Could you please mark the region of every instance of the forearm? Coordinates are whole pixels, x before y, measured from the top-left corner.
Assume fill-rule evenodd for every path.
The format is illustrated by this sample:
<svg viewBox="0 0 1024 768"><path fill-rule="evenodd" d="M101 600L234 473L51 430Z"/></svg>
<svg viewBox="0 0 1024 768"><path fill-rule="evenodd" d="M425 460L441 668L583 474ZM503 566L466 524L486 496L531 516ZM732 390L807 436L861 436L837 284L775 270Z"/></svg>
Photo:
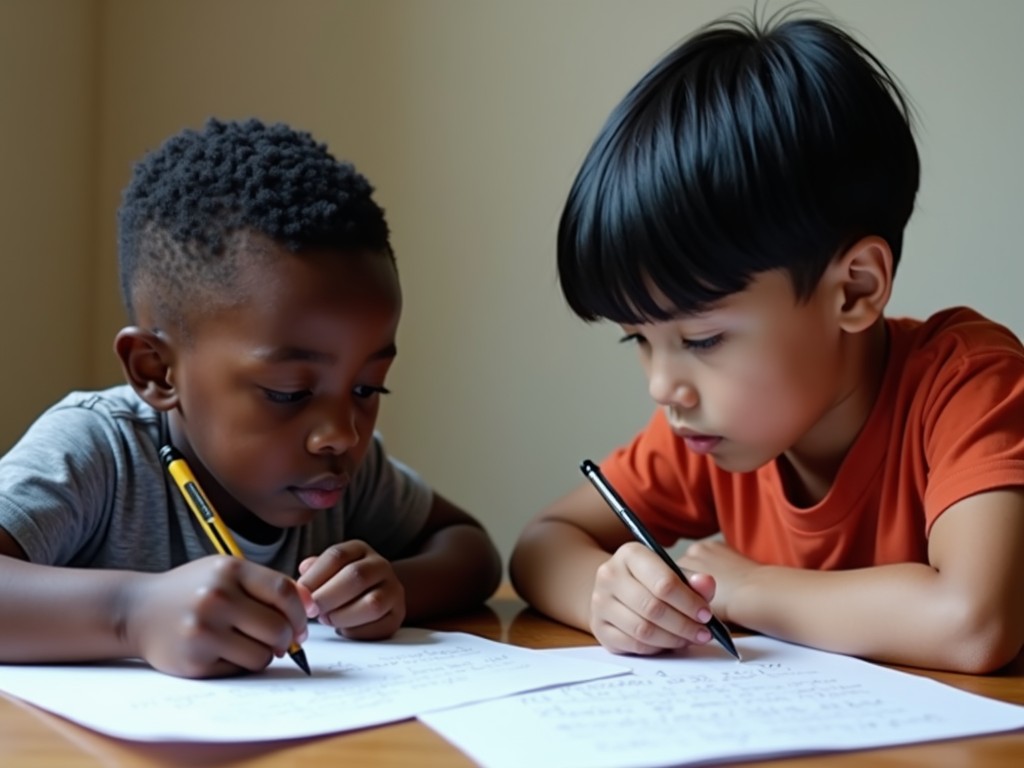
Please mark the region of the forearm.
<svg viewBox="0 0 1024 768"><path fill-rule="evenodd" d="M407 623L454 613L477 607L493 595L501 579L501 563L499 554L485 531L476 525L459 524L446 527L434 533L417 553L409 557L394 561L393 567L405 590Z"/></svg>
<svg viewBox="0 0 1024 768"><path fill-rule="evenodd" d="M0 555L0 615L4 618L0 633L0 661L21 663L78 661L123 658L134 655L125 629L131 582L146 575L123 571L89 570L43 566Z"/></svg>
<svg viewBox="0 0 1024 768"><path fill-rule="evenodd" d="M518 542L510 564L511 579L517 593L537 610L561 622L585 631L590 631L590 608L596 573L601 564L609 559L610 554L602 549L593 538L576 526L554 520L533 522L525 529Z"/></svg>
<svg viewBox="0 0 1024 768"><path fill-rule="evenodd" d="M979 604L970 593L927 565L906 563L847 571L825 572L766 566L757 568L730 599L725 619L751 629L779 638L827 650L892 663L975 673L989 672L1010 661L1020 651L1021 613Z"/></svg>

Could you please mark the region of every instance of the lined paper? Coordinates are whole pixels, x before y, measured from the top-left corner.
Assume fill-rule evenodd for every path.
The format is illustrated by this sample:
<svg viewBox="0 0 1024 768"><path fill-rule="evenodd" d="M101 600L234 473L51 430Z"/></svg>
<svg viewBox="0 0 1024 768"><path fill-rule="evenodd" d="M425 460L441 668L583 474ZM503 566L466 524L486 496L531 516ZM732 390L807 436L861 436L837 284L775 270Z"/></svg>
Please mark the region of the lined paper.
<svg viewBox="0 0 1024 768"><path fill-rule="evenodd" d="M388 641L364 642L341 639L328 627L311 623L309 638L303 645L313 676L308 678L287 656L274 662L260 674L210 680L189 680L162 674L138 661L88 665L0 666L0 690L100 732L131 740L218 742L275 740L337 732L411 718L426 711L543 687L627 672L624 666L600 661L560 658L466 634L405 628Z"/></svg>
<svg viewBox="0 0 1024 768"><path fill-rule="evenodd" d="M988 699L928 679L853 659L758 636L736 639L744 661L740 664L714 646L695 647L674 656L642 657L614 656L597 647L543 651L562 660L611 661L630 664L634 674L531 693L421 716L421 720L486 768L632 768L690 764L702 762L898 745L1024 728L1024 707Z"/></svg>

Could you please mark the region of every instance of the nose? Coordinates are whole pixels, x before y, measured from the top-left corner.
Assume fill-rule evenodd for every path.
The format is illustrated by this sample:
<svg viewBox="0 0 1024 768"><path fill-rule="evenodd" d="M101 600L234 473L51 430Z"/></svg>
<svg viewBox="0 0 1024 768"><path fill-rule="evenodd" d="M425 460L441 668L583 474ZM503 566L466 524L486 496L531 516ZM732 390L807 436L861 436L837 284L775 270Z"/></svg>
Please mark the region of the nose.
<svg viewBox="0 0 1024 768"><path fill-rule="evenodd" d="M675 405L682 408L691 409L699 405L699 395L696 387L685 369L678 361L661 355L656 355L651 358L648 370L649 394L654 401L661 405Z"/></svg>
<svg viewBox="0 0 1024 768"><path fill-rule="evenodd" d="M312 453L322 453L341 454L352 448L360 440L355 415L355 410L350 403L328 403L317 412L316 418L307 435L307 450Z"/></svg>

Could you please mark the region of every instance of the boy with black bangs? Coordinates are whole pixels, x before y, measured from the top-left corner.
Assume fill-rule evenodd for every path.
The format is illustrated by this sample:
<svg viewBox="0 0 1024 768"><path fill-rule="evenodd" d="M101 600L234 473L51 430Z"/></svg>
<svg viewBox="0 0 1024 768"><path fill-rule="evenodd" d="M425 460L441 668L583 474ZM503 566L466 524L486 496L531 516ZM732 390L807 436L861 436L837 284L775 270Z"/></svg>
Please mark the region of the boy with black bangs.
<svg viewBox="0 0 1024 768"><path fill-rule="evenodd" d="M690 590L628 532L588 483L549 506L522 531L510 570L518 593L548 615L590 632L612 652L650 654L708 641L711 612L727 622L798 643L888 662L981 673L993 671L1019 654L1024 638L1024 352L1012 332L965 308L949 309L922 321L884 316L918 184L919 164L905 100L886 67L832 22L784 14L765 23L729 18L704 28L662 59L615 108L583 163L563 211L558 238L558 272L568 304L582 319L615 321L636 346L658 409L638 437L603 460L603 474L662 544L723 534L691 545L677 562L692 573Z"/></svg>

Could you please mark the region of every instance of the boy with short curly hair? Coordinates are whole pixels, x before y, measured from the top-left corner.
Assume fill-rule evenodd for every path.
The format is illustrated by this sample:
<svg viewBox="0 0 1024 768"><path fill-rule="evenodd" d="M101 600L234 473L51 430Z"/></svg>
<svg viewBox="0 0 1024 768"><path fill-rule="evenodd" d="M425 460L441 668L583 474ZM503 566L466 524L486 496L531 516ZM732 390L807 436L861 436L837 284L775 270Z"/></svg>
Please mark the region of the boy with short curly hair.
<svg viewBox="0 0 1024 768"><path fill-rule="evenodd" d="M0 663L140 657L159 670L182 676L207 676L261 669L306 635L306 618L317 618L346 636L363 639L387 638L404 623L474 607L492 594L501 575L498 553L477 521L427 486L417 474L389 456L374 429L387 373L395 357L401 293L386 222L366 179L306 134L280 124L209 121L201 131L185 130L138 163L118 216L121 285L131 324L118 333L114 345L128 383L105 391L73 393L44 413L0 462ZM166 445L182 454L245 555L245 560L215 555L158 456Z"/></svg>

